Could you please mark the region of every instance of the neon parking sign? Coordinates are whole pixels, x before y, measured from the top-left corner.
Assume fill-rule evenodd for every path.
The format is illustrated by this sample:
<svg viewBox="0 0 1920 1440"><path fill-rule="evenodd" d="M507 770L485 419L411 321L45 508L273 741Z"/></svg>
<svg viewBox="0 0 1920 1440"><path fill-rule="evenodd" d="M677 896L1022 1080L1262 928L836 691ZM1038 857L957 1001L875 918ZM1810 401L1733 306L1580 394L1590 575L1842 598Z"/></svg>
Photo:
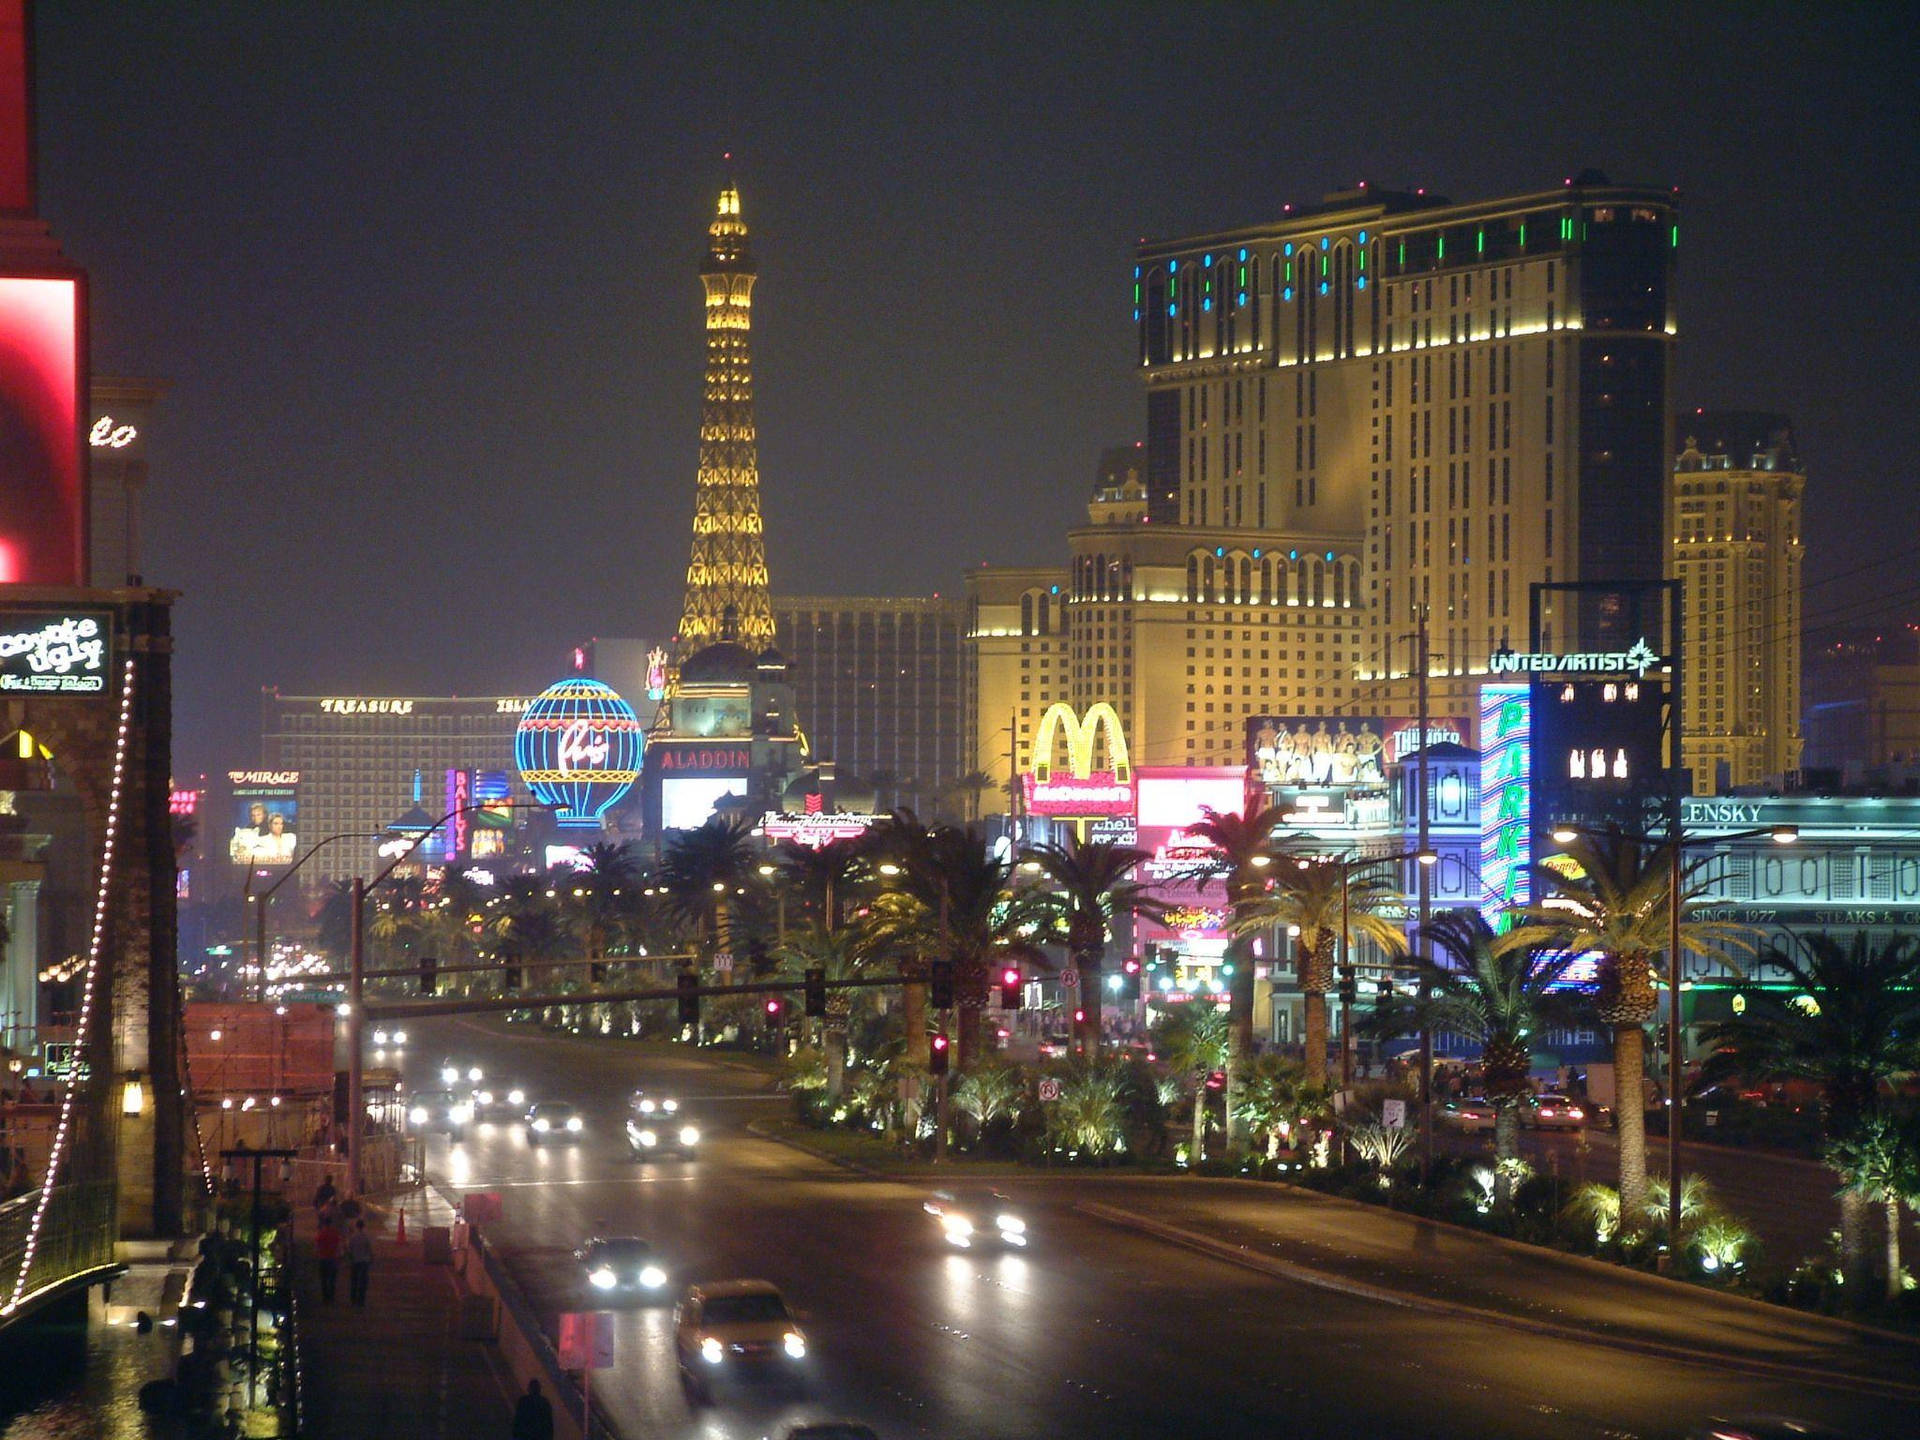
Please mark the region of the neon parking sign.
<svg viewBox="0 0 1920 1440"><path fill-rule="evenodd" d="M1482 750L1480 863L1483 916L1497 929L1504 928L1506 908L1528 900L1531 838L1531 697L1529 685L1501 684L1481 687Z"/></svg>

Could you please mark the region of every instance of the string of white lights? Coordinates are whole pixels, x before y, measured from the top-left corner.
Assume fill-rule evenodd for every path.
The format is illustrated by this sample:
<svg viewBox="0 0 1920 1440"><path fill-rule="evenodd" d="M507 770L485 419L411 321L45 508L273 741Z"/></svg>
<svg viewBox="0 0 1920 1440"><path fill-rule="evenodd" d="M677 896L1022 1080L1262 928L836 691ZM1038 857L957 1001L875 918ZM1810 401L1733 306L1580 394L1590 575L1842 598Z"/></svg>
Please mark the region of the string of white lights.
<svg viewBox="0 0 1920 1440"><path fill-rule="evenodd" d="M134 663L130 656L124 664L114 763L104 833L95 910L81 1005L75 1030L70 1071L54 1139L10 1298L0 1308L0 1314L9 1314L21 1305L49 1205L55 1192L73 1128L73 1112L80 1089L78 1067L91 1064L87 1057L107 922L110 888L129 741L130 717L134 685Z"/></svg>

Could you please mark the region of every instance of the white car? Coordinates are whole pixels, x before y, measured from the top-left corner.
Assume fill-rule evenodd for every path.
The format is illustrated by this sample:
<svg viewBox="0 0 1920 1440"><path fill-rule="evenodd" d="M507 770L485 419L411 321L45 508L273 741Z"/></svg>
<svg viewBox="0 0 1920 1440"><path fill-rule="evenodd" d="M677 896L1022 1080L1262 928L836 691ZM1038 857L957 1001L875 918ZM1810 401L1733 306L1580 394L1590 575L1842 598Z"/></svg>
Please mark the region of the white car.
<svg viewBox="0 0 1920 1440"><path fill-rule="evenodd" d="M675 1311L675 1351L682 1384L691 1403L710 1403L719 1384L761 1381L805 1391L808 1348L805 1336L777 1288L765 1280L732 1280L688 1287Z"/></svg>
<svg viewBox="0 0 1920 1440"><path fill-rule="evenodd" d="M660 1295L668 1282L667 1272L648 1243L638 1236L596 1236L574 1252L589 1290L598 1301L622 1295L646 1297Z"/></svg>
<svg viewBox="0 0 1920 1440"><path fill-rule="evenodd" d="M1519 1112L1521 1125L1539 1129L1579 1130L1587 1123L1587 1113L1584 1103L1561 1093L1545 1092L1523 1103Z"/></svg>
<svg viewBox="0 0 1920 1440"><path fill-rule="evenodd" d="M527 1112L526 1123L527 1138L530 1145L536 1146L555 1141L566 1142L578 1142L584 1138L584 1119L572 1104L563 1102L545 1101L536 1104Z"/></svg>

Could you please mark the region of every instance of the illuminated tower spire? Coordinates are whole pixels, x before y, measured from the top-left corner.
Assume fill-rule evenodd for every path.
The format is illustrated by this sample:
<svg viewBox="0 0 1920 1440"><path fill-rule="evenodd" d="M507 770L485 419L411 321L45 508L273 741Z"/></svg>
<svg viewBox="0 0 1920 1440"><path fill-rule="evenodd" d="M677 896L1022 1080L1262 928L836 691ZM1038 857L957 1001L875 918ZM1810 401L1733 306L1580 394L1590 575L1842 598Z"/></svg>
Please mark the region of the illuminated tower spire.
<svg viewBox="0 0 1920 1440"><path fill-rule="evenodd" d="M758 487L756 430L751 389L750 304L756 268L750 253L737 188L730 182L719 196L717 213L709 228L710 250L699 268L706 301L707 353L693 540L683 610L676 638L675 664L705 646L729 639L757 652L773 645L774 634Z"/></svg>

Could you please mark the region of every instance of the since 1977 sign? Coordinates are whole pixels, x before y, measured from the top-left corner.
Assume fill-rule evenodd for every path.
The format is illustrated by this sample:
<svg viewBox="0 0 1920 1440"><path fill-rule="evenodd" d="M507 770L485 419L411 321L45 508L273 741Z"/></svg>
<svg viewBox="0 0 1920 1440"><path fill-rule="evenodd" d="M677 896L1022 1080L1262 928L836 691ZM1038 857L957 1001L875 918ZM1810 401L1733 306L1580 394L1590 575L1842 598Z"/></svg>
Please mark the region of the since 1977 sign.
<svg viewBox="0 0 1920 1440"><path fill-rule="evenodd" d="M78 609L0 608L0 694L78 695L103 694L109 689L113 619L111 611Z"/></svg>

